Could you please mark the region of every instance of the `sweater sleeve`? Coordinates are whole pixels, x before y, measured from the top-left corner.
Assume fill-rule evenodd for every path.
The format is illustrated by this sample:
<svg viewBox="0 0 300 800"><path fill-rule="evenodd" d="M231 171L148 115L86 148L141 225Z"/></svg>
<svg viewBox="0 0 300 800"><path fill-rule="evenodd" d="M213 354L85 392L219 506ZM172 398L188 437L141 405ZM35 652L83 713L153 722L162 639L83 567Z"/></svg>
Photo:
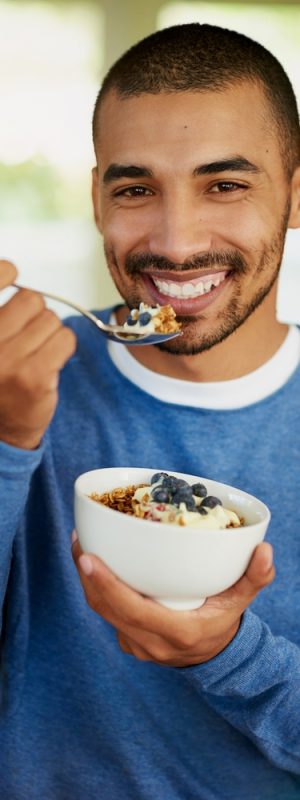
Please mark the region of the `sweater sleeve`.
<svg viewBox="0 0 300 800"><path fill-rule="evenodd" d="M14 540L20 520L25 508L33 473L40 463L44 449L44 445L33 451L25 451L0 442L0 501L1 505L0 524L0 608L2 608L6 590Z"/></svg>
<svg viewBox="0 0 300 800"><path fill-rule="evenodd" d="M258 616L248 609L244 614L240 628L235 638L226 649L215 658L204 664L181 669L186 678L205 698L208 704L234 727L248 737L270 762L279 768L300 775L300 650L296 645L280 636L274 636L269 628Z"/></svg>

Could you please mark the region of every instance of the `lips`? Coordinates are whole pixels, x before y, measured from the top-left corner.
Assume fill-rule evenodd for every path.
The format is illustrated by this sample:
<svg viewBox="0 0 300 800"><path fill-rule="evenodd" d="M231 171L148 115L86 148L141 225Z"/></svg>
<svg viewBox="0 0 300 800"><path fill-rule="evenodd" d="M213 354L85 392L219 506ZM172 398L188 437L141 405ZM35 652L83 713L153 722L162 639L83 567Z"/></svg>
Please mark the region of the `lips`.
<svg viewBox="0 0 300 800"><path fill-rule="evenodd" d="M166 274L160 273L151 275L145 274L142 276L153 301L161 305L171 303L176 313L187 314L193 314L205 308L223 291L228 282L229 270L220 272L211 272L195 277L188 277L182 273L177 275L175 281L174 274Z"/></svg>

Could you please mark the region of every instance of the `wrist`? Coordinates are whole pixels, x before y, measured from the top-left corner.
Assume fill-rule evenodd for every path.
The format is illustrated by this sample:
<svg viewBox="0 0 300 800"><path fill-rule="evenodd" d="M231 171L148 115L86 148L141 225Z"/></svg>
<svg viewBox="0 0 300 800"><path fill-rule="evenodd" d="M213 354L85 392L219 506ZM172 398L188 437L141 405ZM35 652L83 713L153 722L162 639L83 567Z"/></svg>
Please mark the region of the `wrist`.
<svg viewBox="0 0 300 800"><path fill-rule="evenodd" d="M27 450L36 450L39 446L43 437L39 434L23 435L11 432L0 433L0 439L3 443L18 449Z"/></svg>

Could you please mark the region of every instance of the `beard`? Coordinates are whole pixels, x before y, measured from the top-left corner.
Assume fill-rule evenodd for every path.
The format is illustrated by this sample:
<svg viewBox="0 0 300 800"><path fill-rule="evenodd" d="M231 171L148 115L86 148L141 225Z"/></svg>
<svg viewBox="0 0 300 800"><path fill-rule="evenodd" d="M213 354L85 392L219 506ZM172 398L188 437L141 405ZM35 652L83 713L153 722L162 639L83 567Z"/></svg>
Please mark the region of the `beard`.
<svg viewBox="0 0 300 800"><path fill-rule="evenodd" d="M205 312L194 315L176 315L176 319L182 323L183 336L155 345L161 351L175 355L196 355L210 349L223 341L236 331L255 311L263 302L271 290L278 277L282 259L290 209L290 201L288 201L283 214L279 230L272 240L261 252L256 265L249 264L243 255L236 249L215 251L198 255L179 266L161 256L150 253L137 253L126 257L124 265L125 276L138 279L144 272L152 270L156 273L163 270L174 274L175 281L177 273L195 269L207 269L219 267L225 270L230 270L230 279L235 288L229 304L213 319L211 331L199 333L199 325L206 320ZM138 284L124 293L120 283L115 280L115 274L122 275L114 251L105 248L107 263L113 279L129 308L137 308L143 299ZM250 300L245 304L242 277L251 273L260 278L258 287ZM171 296L168 301L172 304Z"/></svg>

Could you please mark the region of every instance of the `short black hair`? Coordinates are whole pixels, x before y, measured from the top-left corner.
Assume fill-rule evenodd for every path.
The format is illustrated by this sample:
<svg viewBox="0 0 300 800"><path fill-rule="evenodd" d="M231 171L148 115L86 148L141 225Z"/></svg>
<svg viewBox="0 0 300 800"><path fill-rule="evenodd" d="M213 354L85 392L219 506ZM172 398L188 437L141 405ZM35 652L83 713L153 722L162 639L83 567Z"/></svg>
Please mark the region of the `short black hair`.
<svg viewBox="0 0 300 800"><path fill-rule="evenodd" d="M300 130L297 103L291 82L279 61L263 46L246 36L231 30L206 24L191 23L170 27L151 34L134 45L113 64L104 79L96 101L93 117L93 137L95 148L97 143L99 110L103 97L111 90L115 90L118 95L124 99L145 93L176 92L188 91L192 92L221 91L239 82L250 82L261 86L267 100L270 112L278 132L279 144L286 173L290 178L300 161Z"/></svg>

